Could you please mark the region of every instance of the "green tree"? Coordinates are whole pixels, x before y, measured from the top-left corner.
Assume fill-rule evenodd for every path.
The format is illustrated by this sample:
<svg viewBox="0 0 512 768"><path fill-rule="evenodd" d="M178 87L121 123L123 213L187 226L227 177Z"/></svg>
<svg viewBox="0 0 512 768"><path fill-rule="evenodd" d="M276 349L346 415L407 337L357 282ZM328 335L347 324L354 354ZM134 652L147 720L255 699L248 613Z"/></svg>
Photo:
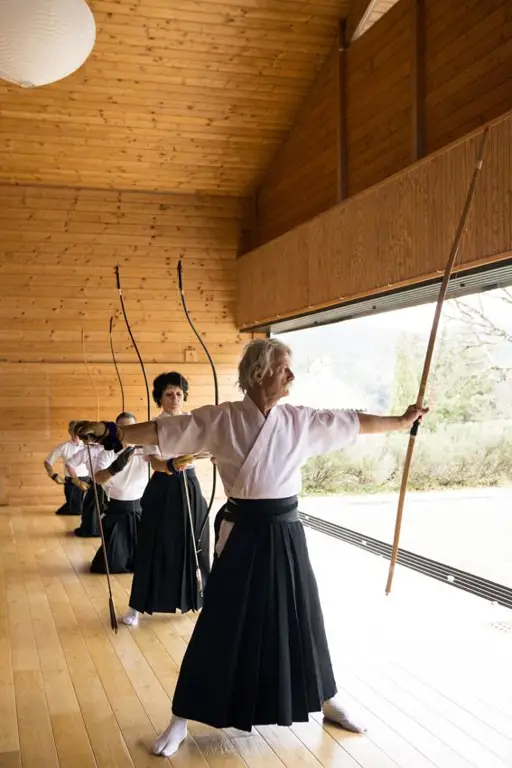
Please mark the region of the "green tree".
<svg viewBox="0 0 512 768"><path fill-rule="evenodd" d="M429 428L434 429L439 423L454 422L460 423L480 421L494 418L496 405L495 390L497 378L496 373L489 367L484 350L477 347L469 348L465 346L459 333L446 333L440 348L428 394L428 404L432 407L432 412L427 421Z"/></svg>
<svg viewBox="0 0 512 768"><path fill-rule="evenodd" d="M393 386L390 405L390 413L400 413L410 404L416 401L419 385L421 366L420 354L418 350L418 336L404 332L398 341L396 353Z"/></svg>

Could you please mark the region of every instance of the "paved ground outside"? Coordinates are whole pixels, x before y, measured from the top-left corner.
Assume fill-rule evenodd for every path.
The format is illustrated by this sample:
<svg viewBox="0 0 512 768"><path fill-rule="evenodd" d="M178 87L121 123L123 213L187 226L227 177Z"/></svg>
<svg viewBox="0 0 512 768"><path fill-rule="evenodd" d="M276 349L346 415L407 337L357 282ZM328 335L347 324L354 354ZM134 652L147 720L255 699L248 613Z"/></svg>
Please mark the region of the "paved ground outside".
<svg viewBox="0 0 512 768"><path fill-rule="evenodd" d="M491 488L420 492L411 492L407 494L402 531L401 546L416 553L473 573L512 588L512 486L507 488ZM386 542L392 543L398 494L347 495L302 497L300 507L302 511Z"/></svg>

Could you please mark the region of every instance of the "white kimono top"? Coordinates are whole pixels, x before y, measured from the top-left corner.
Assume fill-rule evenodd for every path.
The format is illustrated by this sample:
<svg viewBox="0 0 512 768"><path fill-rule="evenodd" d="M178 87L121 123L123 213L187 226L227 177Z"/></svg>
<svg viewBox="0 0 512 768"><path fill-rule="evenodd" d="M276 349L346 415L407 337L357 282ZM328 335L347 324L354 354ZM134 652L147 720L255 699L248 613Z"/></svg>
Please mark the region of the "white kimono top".
<svg viewBox="0 0 512 768"><path fill-rule="evenodd" d="M134 501L141 498L148 483L148 463L144 456L141 448L136 448L134 453L125 468L102 484L110 499L121 501ZM118 455L113 451L108 451L104 450L93 460L95 464L95 472L106 469L111 465Z"/></svg>
<svg viewBox="0 0 512 768"><path fill-rule="evenodd" d="M77 444L70 440L68 440L55 447L46 458L46 462L53 466L60 459L63 461L64 465L69 464L71 460L76 454L84 449L83 443L81 441ZM79 477L84 477L88 475L87 466L82 462L77 464L76 463L75 471ZM70 475L65 467L65 477Z"/></svg>
<svg viewBox="0 0 512 768"><path fill-rule="evenodd" d="M90 476L91 472L90 471L89 456L87 447L82 444L82 446L66 463L78 474L78 469L83 466L84 466L86 470L84 474ZM96 467L98 455L106 450L100 444L93 444L89 446L93 468L94 472L98 471Z"/></svg>
<svg viewBox="0 0 512 768"><path fill-rule="evenodd" d="M253 401L247 395L243 400L198 408L186 415L156 420L159 449L164 456L171 456L208 451L215 457L226 496L239 499L286 498L300 493L302 484L300 468L309 457L343 448L355 442L359 432L359 416L353 410L322 410L288 404L275 405L265 418Z"/></svg>
<svg viewBox="0 0 512 768"><path fill-rule="evenodd" d="M144 445L144 456L150 458L148 457L154 456L159 459L166 461L179 455L180 454L172 453L167 454L163 453L160 447L156 445L148 446ZM152 420L157 422L158 420L176 418L176 417L163 411ZM181 414L181 417L186 417L190 418L190 412L185 414ZM196 466L193 461L190 466Z"/></svg>
<svg viewBox="0 0 512 768"><path fill-rule="evenodd" d="M102 486L107 493L108 497L120 501L134 501L141 498L148 482L148 464L142 453L141 449L136 449L135 453L122 471L108 479ZM113 451L107 451L101 445L93 444L90 448L94 474L109 467L119 454ZM77 463L83 461L89 467L87 448L83 447L81 451L76 453L68 463L73 469Z"/></svg>

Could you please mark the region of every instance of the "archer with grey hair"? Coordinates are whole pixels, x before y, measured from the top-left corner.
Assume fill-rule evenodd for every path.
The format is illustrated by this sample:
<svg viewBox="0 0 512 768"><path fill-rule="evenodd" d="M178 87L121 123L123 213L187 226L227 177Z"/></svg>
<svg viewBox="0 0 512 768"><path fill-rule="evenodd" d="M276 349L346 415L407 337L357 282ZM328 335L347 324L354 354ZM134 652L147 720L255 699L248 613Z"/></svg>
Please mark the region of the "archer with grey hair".
<svg viewBox="0 0 512 768"><path fill-rule="evenodd" d="M309 713L322 710L325 717L347 729L358 732L365 730L347 711L338 693L331 664L316 582L309 559L303 527L298 517L298 495L301 489L301 466L309 457L349 446L363 433L378 433L409 428L428 411L411 405L402 416L376 416L349 410L327 410L277 403L288 395L293 379L290 349L276 339L252 341L246 348L239 365L239 386L245 394L244 400L199 408L184 416L119 429L109 422L82 422L76 430L81 439L117 448L123 443L158 445L163 453L173 455L209 451L215 458L228 500L217 516L216 560L204 596L204 605L184 656L174 696L171 723L153 746L154 753L169 756L175 753L186 736L188 718L219 728L234 727L249 732L254 725L272 724L285 725L308 720Z"/></svg>

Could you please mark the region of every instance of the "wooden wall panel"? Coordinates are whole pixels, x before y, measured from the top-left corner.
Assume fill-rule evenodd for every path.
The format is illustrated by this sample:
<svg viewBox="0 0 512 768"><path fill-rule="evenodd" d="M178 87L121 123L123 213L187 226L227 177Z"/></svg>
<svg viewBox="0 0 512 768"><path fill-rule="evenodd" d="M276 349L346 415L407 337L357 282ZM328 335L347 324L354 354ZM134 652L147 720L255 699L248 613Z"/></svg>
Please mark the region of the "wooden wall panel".
<svg viewBox="0 0 512 768"><path fill-rule="evenodd" d="M480 142L479 133L442 150L408 169L287 233L238 260L238 323L240 327L250 327L415 283L440 275L444 268L462 209ZM458 265L469 267L497 261L512 254L512 118L510 114L491 125L484 165L462 243Z"/></svg>
<svg viewBox="0 0 512 768"><path fill-rule="evenodd" d="M301 109L291 133L272 162L258 193L256 200L258 226L254 246L268 240L327 209L337 201L337 115L336 110L338 82L337 77L337 45L331 53Z"/></svg>
<svg viewBox="0 0 512 768"><path fill-rule="evenodd" d="M425 125L427 154L466 135L480 125L512 109L512 0L426 0L425 7L424 49L425 53L425 80L416 91L425 95L425 105L418 107ZM415 160L413 133L415 127L414 92L414 0L400 0L347 49L346 57L346 107L344 120L346 133L348 195L354 195L400 171ZM325 130L339 118L338 97L326 99L321 121L314 121L314 91L310 96L310 118L305 111L292 130L279 157L294 158L293 162L277 163L260 189L260 199L269 201L260 211L255 226L254 244L262 244L329 208L336 199L334 173L323 164L326 157L339 159L335 130ZM336 82L337 63L332 56L319 76L319 82ZM301 178L307 180L307 193L297 181L294 165L298 147L300 151Z"/></svg>
<svg viewBox="0 0 512 768"><path fill-rule="evenodd" d="M411 67L410 58L410 0L401 0L348 48L346 56L346 102L345 125L347 144L347 184L350 195L370 186L404 167L410 160ZM330 208L338 202L339 151L339 73L337 44L325 63L288 136L260 186L257 196L257 214L253 231L252 246L257 247Z"/></svg>
<svg viewBox="0 0 512 768"><path fill-rule="evenodd" d="M426 4L426 45L427 51L426 74L428 127L428 150L433 151L462 136L489 120L512 108L512 2L508 0L430 0Z"/></svg>
<svg viewBox="0 0 512 768"><path fill-rule="evenodd" d="M66 422L73 418L96 415L96 399L83 362L81 336L84 329L87 355L99 396L101 417L114 418L121 408L120 392L110 354L108 330L110 316L115 314L114 343L126 393L126 406L140 418L146 417L145 388L135 353L120 314L113 266L119 264L128 315L150 379L164 370L178 369L191 380L191 407L214 400L210 366L184 318L177 289L176 268L178 258L183 258L185 290L190 311L218 366L222 398L237 396L234 387L237 359L247 337L238 333L234 321L235 293L235 261L242 204L232 199L0 185L0 224L2 235L0 250L0 373L0 476L11 504L58 500L62 492L46 478L41 462L52 446L66 438ZM192 361L185 364L185 354L192 356Z"/></svg>
<svg viewBox="0 0 512 768"><path fill-rule="evenodd" d="M349 47L347 59L347 112L346 116L349 194L354 194L379 182L408 165L410 161L411 109L411 21L409 0L401 0L367 32Z"/></svg>

